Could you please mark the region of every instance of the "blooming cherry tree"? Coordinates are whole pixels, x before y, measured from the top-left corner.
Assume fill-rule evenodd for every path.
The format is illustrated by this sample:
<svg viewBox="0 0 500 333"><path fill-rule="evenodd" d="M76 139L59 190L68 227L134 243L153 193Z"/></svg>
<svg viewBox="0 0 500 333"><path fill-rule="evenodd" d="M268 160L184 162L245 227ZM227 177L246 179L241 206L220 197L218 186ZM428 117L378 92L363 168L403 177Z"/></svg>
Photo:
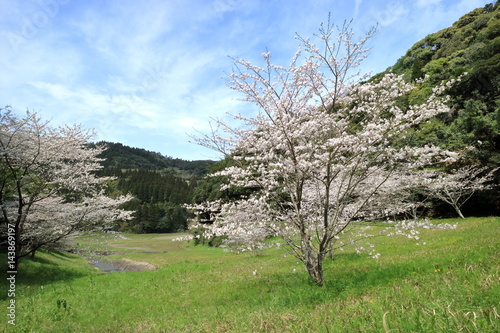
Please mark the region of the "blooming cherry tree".
<svg viewBox="0 0 500 333"><path fill-rule="evenodd" d="M356 42L348 23L337 28L328 22L316 36L321 45L316 45L309 39L297 37L301 45L288 67L273 65L270 52L263 54L264 67L260 67L240 59L235 59L235 68L228 83L231 88L242 93L245 100L258 106L260 112L254 117L235 116L242 126L233 127L223 121L215 120L217 128L224 131L210 133L198 139L199 144L218 150L235 161L235 165L215 174L228 177L229 185L253 189L251 194L233 202L204 203L201 211L217 212L213 223L205 225L208 234L226 236L228 241L240 244L263 244L267 236L279 236L284 240L290 250L305 266L312 279L319 285L324 284L323 261L332 251L351 245L360 251L366 249L374 258L379 256L370 245L361 245L360 241L374 236L390 234L404 234L411 238L418 238L416 228L428 224L405 224L373 223L379 219L393 214L402 207L394 203L394 194L407 188L413 171L430 164L455 160L456 154L432 146L410 147L401 145L406 131L434 116L449 110L440 94L446 89L446 85L439 86L423 105L401 107L400 99L415 87L398 76L389 73L378 81L360 82L367 79L355 71L368 52L365 46L373 31ZM382 202L393 202L380 210Z"/></svg>
<svg viewBox="0 0 500 333"><path fill-rule="evenodd" d="M116 219L129 219L131 213L117 208L123 203L131 199L128 195L112 199L104 195L105 184L110 178L99 178L93 172L101 168L98 156L102 151L103 147L89 147L89 140L93 138L93 133L78 126L51 127L48 121L42 121L36 113L27 112L25 116L21 118L14 115L9 106L0 110L0 227L9 233L9 247L15 247L15 260L16 267L21 258L36 251L40 247L57 242L78 230L104 226Z"/></svg>
<svg viewBox="0 0 500 333"><path fill-rule="evenodd" d="M426 176L422 182L425 189L430 196L440 200L452 206L461 218L465 218L461 210L461 208L472 196L477 191L486 189L489 187L487 183L493 181L494 173L500 168L496 168L488 171L486 167L465 166L451 171L448 173L432 171L426 171Z"/></svg>

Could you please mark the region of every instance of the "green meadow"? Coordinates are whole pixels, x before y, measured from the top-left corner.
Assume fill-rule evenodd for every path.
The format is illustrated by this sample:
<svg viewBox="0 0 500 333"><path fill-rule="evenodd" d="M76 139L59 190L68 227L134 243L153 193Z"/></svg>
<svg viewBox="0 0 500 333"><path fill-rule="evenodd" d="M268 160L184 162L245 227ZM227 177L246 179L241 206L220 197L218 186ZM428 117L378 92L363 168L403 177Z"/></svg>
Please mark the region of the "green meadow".
<svg viewBox="0 0 500 333"><path fill-rule="evenodd" d="M283 249L264 250L260 255L235 254L222 249L171 241L176 235L169 234L115 235L82 235L70 241L87 257L67 252L40 252L35 258L22 260L16 283L16 326L7 323L7 284L1 283L2 332L301 332L500 332L500 217L440 221L460 224L455 230L426 230L422 232L422 246L401 237L377 238L374 243L382 256L377 260L345 250L326 262L326 284L321 288L311 282L303 267ZM128 260L153 264L157 270L105 274L89 265L89 254L97 256L105 254L100 260Z"/></svg>

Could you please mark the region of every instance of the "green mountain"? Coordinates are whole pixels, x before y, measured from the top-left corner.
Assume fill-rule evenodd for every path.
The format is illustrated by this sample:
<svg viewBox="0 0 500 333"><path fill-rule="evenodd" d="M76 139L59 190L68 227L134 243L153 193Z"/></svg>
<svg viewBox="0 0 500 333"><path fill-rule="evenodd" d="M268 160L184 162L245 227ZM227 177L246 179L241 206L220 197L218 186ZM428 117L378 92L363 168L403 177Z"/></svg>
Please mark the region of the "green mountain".
<svg viewBox="0 0 500 333"><path fill-rule="evenodd" d="M461 77L461 80L446 92L451 98L449 105L452 109L451 113L436 117L426 124L415 129L407 137L408 143L421 146L431 144L454 151L461 152L464 156L462 164L497 167L500 163L500 0L476 9L464 15L451 26L429 35L416 43L391 67L384 72L374 76L371 80L376 80L389 71L403 76L408 81L415 82L416 79L426 78L402 103L409 105L421 103L431 94L433 89L438 83ZM500 214L500 191L498 187L476 194L462 208L467 215L482 216ZM446 215L446 211L440 210L435 207L434 212L439 216ZM500 181L497 175L496 184ZM449 168L458 166L452 164Z"/></svg>
<svg viewBox="0 0 500 333"><path fill-rule="evenodd" d="M110 181L108 191L111 196L115 196L128 193L134 196L133 200L125 204L123 208L135 211L133 219L115 226L116 230L139 233L174 232L186 229L189 214L183 205L192 202L198 182L208 171L215 162L210 160L190 161L164 156L159 153L139 148L133 148L119 143L103 142L96 143L96 145L103 145L108 148L101 154L103 169L99 171L99 176L112 176L116 180Z"/></svg>
<svg viewBox="0 0 500 333"><path fill-rule="evenodd" d="M462 80L447 92L451 97L452 114L439 117L423 127L421 132L414 135L415 144L431 143L455 151L464 151L473 146L476 150L467 154L467 163L495 166L500 164L500 100L499 96L500 76L500 0L493 4L489 4L482 8L478 8L463 16L451 26L429 35L416 43L391 67L386 72L376 75L373 80L390 71L403 75L409 82L427 76L425 83L419 84L417 89L408 96L407 104L419 103L432 93L432 88L442 81L452 79L463 75Z"/></svg>
<svg viewBox="0 0 500 333"><path fill-rule="evenodd" d="M116 143L101 141L96 145L104 145L108 148L99 156L105 159L101 164L107 169L111 169L115 168L124 169L139 169L156 170L165 173L175 174L175 175L188 178L192 176L196 176L200 177L206 174L210 167L216 162L209 160L190 161L164 156L157 152L153 152L140 148L133 148L120 143Z"/></svg>
<svg viewBox="0 0 500 333"><path fill-rule="evenodd" d="M146 233L169 232L184 231L187 227L187 221L189 214L183 206L185 204L191 203L198 180L195 176L189 180L174 175L166 174L162 174L156 170L138 169L131 170L111 169L115 171L112 175L117 179L111 185L111 194L118 194L128 193L133 195L134 199L125 204L123 208L135 211L133 219L116 226L117 230L139 233Z"/></svg>

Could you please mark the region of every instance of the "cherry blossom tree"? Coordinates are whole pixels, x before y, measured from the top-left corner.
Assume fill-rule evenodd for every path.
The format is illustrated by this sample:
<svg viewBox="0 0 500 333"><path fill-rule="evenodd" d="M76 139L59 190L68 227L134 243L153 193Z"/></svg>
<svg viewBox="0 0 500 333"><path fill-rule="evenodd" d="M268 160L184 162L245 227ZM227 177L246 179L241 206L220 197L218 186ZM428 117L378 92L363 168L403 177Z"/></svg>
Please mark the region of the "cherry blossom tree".
<svg viewBox="0 0 500 333"><path fill-rule="evenodd" d="M430 164L453 161L457 155L432 146L418 147L403 146L406 130L448 110L445 98L439 97L452 82L438 86L424 104L402 107L401 98L415 87L398 76L389 73L377 81L362 82L367 76L360 76L356 69L369 51L365 46L373 31L356 41L348 22L339 27L327 22L315 37L320 42L318 46L309 39L297 37L301 45L288 67L273 65L269 51L263 54L264 67L260 67L241 59L234 59L235 66L228 83L231 88L242 93L246 101L257 105L259 112L254 117L234 116L242 124L237 126L215 119L212 127L216 130L199 138L197 143L219 151L235 161L234 165L213 175L227 177L230 183L226 187L238 186L252 189L251 194L231 202L207 202L196 207L199 212L214 213L213 224L204 224L207 234L225 236L230 243L252 247L264 245L267 236L280 236L293 254L303 263L314 282L321 286L324 282L323 262L327 255L351 245L359 251L365 250L375 258L379 255L366 240L373 236L403 234L411 238L418 238L418 227L429 227L428 223L390 223L374 222L401 210L402 206L395 203L396 194L408 187L413 171ZM392 202L384 207L383 202Z"/></svg>
<svg viewBox="0 0 500 333"><path fill-rule="evenodd" d="M89 142L93 137L94 133L77 125L73 126L51 127L48 121L43 121L37 114L28 111L24 117L15 116L10 107L0 109L0 226L5 233L10 253L15 253L12 260L16 269L20 259L44 246L58 242L75 231L108 225L115 219L129 219L131 213L117 208L123 203L129 200L129 195L116 198L109 198L104 195L105 186L109 178L99 178L93 172L101 168L98 156L104 148L89 146Z"/></svg>
<svg viewBox="0 0 500 333"><path fill-rule="evenodd" d="M465 166L450 171L449 173L432 171L426 171L426 175L422 182L424 188L430 197L438 199L452 206L461 218L465 218L460 208L478 191L486 189L491 186L486 185L494 179L494 173L499 169L497 168L488 171L487 167Z"/></svg>

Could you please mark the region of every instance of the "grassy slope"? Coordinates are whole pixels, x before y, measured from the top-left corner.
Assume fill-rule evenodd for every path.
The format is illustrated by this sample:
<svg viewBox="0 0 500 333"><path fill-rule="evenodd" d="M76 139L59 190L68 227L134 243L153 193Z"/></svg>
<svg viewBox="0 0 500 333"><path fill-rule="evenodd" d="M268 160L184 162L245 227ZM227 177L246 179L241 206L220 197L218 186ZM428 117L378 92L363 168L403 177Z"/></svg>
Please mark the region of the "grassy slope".
<svg viewBox="0 0 500 333"><path fill-rule="evenodd" d="M207 247L192 247L170 242L168 236L134 235L128 240L110 240L98 246L111 248L126 247L124 257L152 263L161 269L151 272L102 274L89 267L84 259L77 256L43 253L36 260L23 262L17 283L17 329L3 328L7 332L147 332L460 332L498 332L500 328L500 283L499 278L500 218L471 218L461 222L457 230L432 230L425 233L426 246L418 246L398 237L378 239L377 250L383 254L378 261L351 253L339 254L333 264L328 262L326 273L327 284L321 288L311 284L301 266L291 257L283 257L283 250L269 250L257 257L238 255ZM169 251L165 253L136 253L138 247L155 251ZM0 307L6 309L5 293L2 289ZM88 239L78 239L81 246L96 242Z"/></svg>

